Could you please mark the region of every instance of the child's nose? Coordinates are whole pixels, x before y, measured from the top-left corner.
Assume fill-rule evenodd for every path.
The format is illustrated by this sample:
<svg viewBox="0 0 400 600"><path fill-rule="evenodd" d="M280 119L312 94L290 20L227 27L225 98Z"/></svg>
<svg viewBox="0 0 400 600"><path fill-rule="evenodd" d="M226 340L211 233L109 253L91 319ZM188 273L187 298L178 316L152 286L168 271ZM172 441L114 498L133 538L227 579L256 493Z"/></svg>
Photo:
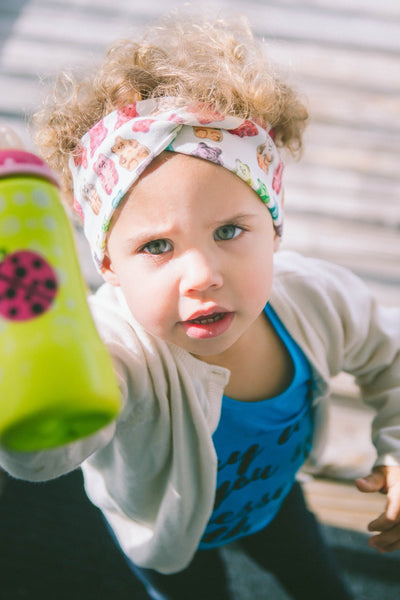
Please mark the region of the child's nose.
<svg viewBox="0 0 400 600"><path fill-rule="evenodd" d="M222 286L223 279L220 267L215 257L207 256L206 253L196 250L187 253L182 257L183 263L182 273L180 283L180 291L182 295L189 294L195 292L203 292L212 287L218 288Z"/></svg>

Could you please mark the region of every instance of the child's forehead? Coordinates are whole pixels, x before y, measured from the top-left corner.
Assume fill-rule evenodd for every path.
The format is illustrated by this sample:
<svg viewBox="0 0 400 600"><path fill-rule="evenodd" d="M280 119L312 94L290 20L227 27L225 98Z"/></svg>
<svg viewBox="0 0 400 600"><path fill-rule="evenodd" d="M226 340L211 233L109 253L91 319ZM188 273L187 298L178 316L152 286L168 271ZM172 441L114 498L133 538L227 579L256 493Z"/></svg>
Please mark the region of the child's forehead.
<svg viewBox="0 0 400 600"><path fill-rule="evenodd" d="M164 151L152 161L132 186L129 192L132 196L139 195L142 191L152 195L162 203L168 198L181 191L185 193L196 190L207 190L220 187L226 188L226 197L233 188L237 188L242 191L248 188L243 179L214 163L204 159L175 152ZM259 198L254 191L254 198Z"/></svg>
<svg viewBox="0 0 400 600"><path fill-rule="evenodd" d="M118 210L118 214L149 222L158 223L162 220L172 224L177 216L194 214L204 222L212 224L234 216L251 212L268 214L258 195L240 178L219 166L199 158L176 153L165 152L150 165L133 185L127 194L123 204L125 208Z"/></svg>

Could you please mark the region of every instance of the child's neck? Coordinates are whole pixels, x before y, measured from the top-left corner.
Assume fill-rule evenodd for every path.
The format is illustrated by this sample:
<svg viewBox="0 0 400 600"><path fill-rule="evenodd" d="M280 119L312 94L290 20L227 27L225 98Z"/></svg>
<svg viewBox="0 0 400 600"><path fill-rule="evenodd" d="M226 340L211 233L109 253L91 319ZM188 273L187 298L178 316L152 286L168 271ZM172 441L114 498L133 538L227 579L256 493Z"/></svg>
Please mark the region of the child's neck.
<svg viewBox="0 0 400 600"><path fill-rule="evenodd" d="M258 401L273 397L283 392L291 382L293 375L293 364L290 356L285 346L267 317L264 311L242 337L227 350L218 356L198 357L205 362L218 365L229 369L231 373L230 380L224 391L227 396L242 401Z"/></svg>

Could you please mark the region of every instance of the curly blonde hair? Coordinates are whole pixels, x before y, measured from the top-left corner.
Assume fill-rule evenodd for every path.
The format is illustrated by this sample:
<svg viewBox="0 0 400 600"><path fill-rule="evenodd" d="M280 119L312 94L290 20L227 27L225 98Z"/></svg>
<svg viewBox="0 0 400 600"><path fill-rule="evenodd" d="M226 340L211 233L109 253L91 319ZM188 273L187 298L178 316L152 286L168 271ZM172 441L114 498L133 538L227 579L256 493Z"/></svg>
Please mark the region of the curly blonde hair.
<svg viewBox="0 0 400 600"><path fill-rule="evenodd" d="M35 139L42 156L59 176L68 202L72 202L72 181L68 166L68 162L83 135L103 117L117 108L142 99L170 96L181 98L188 102L206 103L224 115L230 114L256 121L262 125L269 123L275 131L275 144L288 148L293 155L299 155L302 145L302 135L308 115L304 105L295 91L281 80L265 54L263 45L254 37L244 17L226 19L174 12L168 15L158 24L150 27L139 41L122 39L111 46L97 72L81 79L63 72L56 81L52 95L45 101L43 109L34 115Z"/></svg>

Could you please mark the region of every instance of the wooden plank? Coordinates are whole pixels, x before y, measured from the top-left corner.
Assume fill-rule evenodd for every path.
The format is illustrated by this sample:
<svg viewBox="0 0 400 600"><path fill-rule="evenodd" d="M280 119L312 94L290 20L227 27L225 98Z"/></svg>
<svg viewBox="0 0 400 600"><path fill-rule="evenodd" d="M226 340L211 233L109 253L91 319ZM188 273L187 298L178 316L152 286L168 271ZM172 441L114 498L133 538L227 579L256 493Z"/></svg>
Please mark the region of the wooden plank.
<svg viewBox="0 0 400 600"><path fill-rule="evenodd" d="M398 96L369 91L345 88L338 88L325 82L308 82L305 91L309 100L311 114L313 119L353 126L357 122L357 128L378 129L400 132L400 104Z"/></svg>
<svg viewBox="0 0 400 600"><path fill-rule="evenodd" d="M287 183L295 180L297 184L303 184L312 185L319 190L332 189L341 192L348 190L356 200L357 196L364 205L367 198L376 199L384 194L384 200L397 205L400 191L400 178L395 172L393 176L380 177L375 170L373 151L370 155L370 169L365 163L360 171L348 168L346 163L340 162L340 168L334 168L328 160L315 163L307 158L309 153L308 148L302 160L287 167L286 178ZM336 149L332 149L333 153L341 153ZM336 160L343 161L340 155ZM347 143L344 138L343 144Z"/></svg>
<svg viewBox="0 0 400 600"><path fill-rule="evenodd" d="M376 177L384 177L396 180L400 178L399 160L400 152L400 136L392 131L390 133L365 130L356 130L334 123L322 123L313 121L306 131L304 138L304 153L300 162L292 166L292 162L288 166L288 172L307 164L314 167L327 166L333 169L333 174L338 169L343 169L365 177L372 174Z"/></svg>
<svg viewBox="0 0 400 600"><path fill-rule="evenodd" d="M344 135L341 141L342 147L330 145L328 140L316 139L314 143L308 145L304 155L300 163L302 167L316 168L328 166L332 171L332 178L336 178L338 170L350 171L364 178L374 177L379 180L384 177L395 182L399 179L398 161L393 153L388 151L381 151L360 147L354 147L350 142L348 146L346 144L349 139L348 135ZM394 190L391 201L396 194Z"/></svg>
<svg viewBox="0 0 400 600"><path fill-rule="evenodd" d="M303 470L301 479L308 503L322 522L329 525L367 533L367 524L383 512L387 498L379 494L363 494L355 488L354 479L369 473L375 460L376 452L370 438L371 427L374 411L364 405L359 398L359 391L350 376L342 374L332 380L333 389L342 396L333 395L329 407L329 419L326 445L320 458L320 464L313 471L315 477L309 477L310 470Z"/></svg>
<svg viewBox="0 0 400 600"><path fill-rule="evenodd" d="M175 6L174 3L167 2L160 4L159 0L152 0L145 2L142 0L122 0L112 3L108 0L68 0L68 4L63 0L31 0L30 3L36 7L51 7L58 11L60 8L65 9L66 5L73 10L78 11L83 15L85 14L92 15L94 10L107 15L114 14L122 15L125 20L130 16L134 16L139 20L157 19L163 14ZM223 0L217 2L217 5L224 4Z"/></svg>
<svg viewBox="0 0 400 600"><path fill-rule="evenodd" d="M301 40L317 42L323 46L329 45L345 47L349 49L362 49L367 47L371 50L391 53L400 51L400 22L389 19L383 19L363 14L327 11L317 11L312 7L295 4L287 6L273 4L265 6L261 15L259 4L248 2L245 12L252 26L257 34L266 36L270 40L278 39L291 40ZM233 11L244 7L239 0L232 0L231 4Z"/></svg>
<svg viewBox="0 0 400 600"><path fill-rule="evenodd" d="M91 65L99 61L105 50L101 47L92 44L87 47L77 46L59 41L49 42L44 40L38 39L33 40L21 38L17 36L12 36L4 45L1 54L1 60L0 67L3 72L12 73L19 75L54 76L63 68L77 68L84 69L86 65ZM26 60L29 55L29 61Z"/></svg>
<svg viewBox="0 0 400 600"><path fill-rule="evenodd" d="M342 219L347 218L371 225L380 224L396 229L400 229L400 212L399 208L400 180L396 180L359 175L353 171L337 170L322 165L317 168L305 163L288 168L286 175L286 184L287 206L298 211L313 211L317 214L338 216Z"/></svg>
<svg viewBox="0 0 400 600"><path fill-rule="evenodd" d="M293 40L284 42L276 41L266 44L266 51L277 64L282 66L286 74L302 88L309 80L313 81L317 80L324 83L334 83L340 87L347 87L352 89L379 90L387 95L400 92L399 59L398 54L390 55L370 50L367 45L361 49L350 50L339 47L330 47Z"/></svg>
<svg viewBox="0 0 400 600"><path fill-rule="evenodd" d="M63 43L81 44L83 40L85 45L93 44L98 46L99 42L105 47L113 40L128 36L132 26L124 13L116 11L91 11L90 19L70 9L66 3L56 7L45 4L41 5L34 2L28 4L14 24L13 34L21 37L39 39L46 41L55 41Z"/></svg>
<svg viewBox="0 0 400 600"><path fill-rule="evenodd" d="M3 92L0 95L0 112L16 111L22 114L28 113L37 108L41 100L41 96L39 86L35 85L34 78L5 75L0 72L0 88Z"/></svg>
<svg viewBox="0 0 400 600"><path fill-rule="evenodd" d="M376 518L384 511L386 498L379 494L364 494L358 491L352 484L348 484L326 480L311 479L302 483L309 506L315 513L322 523L332 526L367 533L367 524Z"/></svg>
<svg viewBox="0 0 400 600"><path fill-rule="evenodd" d="M287 206L286 213L286 233L285 242L300 245L309 254L313 248L330 248L331 253L338 256L347 255L359 258L361 261L365 256L365 263L382 277L386 274L388 278L397 276L398 283L400 283L400 272L399 268L400 252L399 232L395 229L377 226L373 224L364 223L360 220L351 221L339 214L335 220L330 214L324 215L310 210L308 214L304 212L293 213ZM288 194L287 203L290 204L290 195Z"/></svg>
<svg viewBox="0 0 400 600"><path fill-rule="evenodd" d="M357 121L352 124L343 125L339 123L323 123L319 122L311 116L311 122L305 133L305 142L307 147L309 141L314 144L316 137L320 138L320 144L326 138L328 143L337 146L346 146L361 147L371 151L375 154L382 152L392 152L396 156L400 150L400 138L396 131L391 130L382 130L371 128L366 129L359 127ZM309 140L309 135L315 136Z"/></svg>
<svg viewBox="0 0 400 600"><path fill-rule="evenodd" d="M297 251L304 255L324 259L341 265L350 269L361 277L371 286L381 302L388 305L395 305L400 306L400 272L399 267L400 261L399 234L386 229L360 227L355 223L350 223L345 219L335 221L329 218L324 219L316 217L312 218L308 215L294 215L287 211L282 248Z"/></svg>
<svg viewBox="0 0 400 600"><path fill-rule="evenodd" d="M302 5L315 9L319 9L329 11L339 11L347 13L356 13L367 14L381 18L383 17L390 18L400 19L400 5L398 0L384 0L380 3L375 0L325 0L302 0ZM280 3L290 6L296 4L296 0L279 0Z"/></svg>

